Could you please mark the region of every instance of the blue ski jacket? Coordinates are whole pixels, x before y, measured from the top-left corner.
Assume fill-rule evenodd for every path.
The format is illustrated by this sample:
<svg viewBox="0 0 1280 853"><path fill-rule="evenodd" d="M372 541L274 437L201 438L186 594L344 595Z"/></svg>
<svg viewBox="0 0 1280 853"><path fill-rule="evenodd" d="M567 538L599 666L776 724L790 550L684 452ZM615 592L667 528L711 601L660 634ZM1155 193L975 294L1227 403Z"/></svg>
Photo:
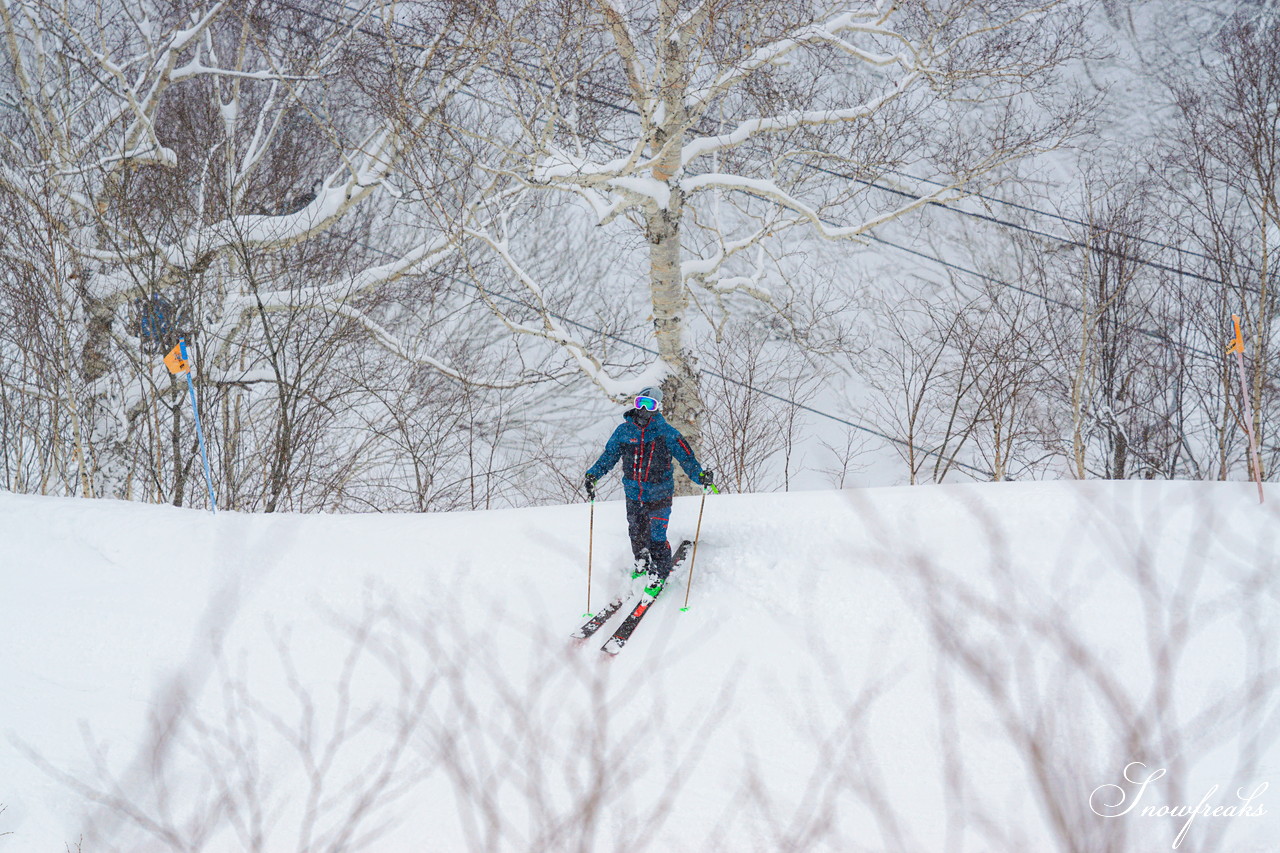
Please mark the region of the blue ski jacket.
<svg viewBox="0 0 1280 853"><path fill-rule="evenodd" d="M654 501L672 496L674 491L672 459L676 459L689 477L696 483L703 470L682 434L667 422L660 413L652 413L648 424L641 424L637 416L639 410L631 409L624 414L624 422L614 430L603 453L586 474L598 479L610 471L619 460L623 461L623 483L626 497L631 500Z"/></svg>

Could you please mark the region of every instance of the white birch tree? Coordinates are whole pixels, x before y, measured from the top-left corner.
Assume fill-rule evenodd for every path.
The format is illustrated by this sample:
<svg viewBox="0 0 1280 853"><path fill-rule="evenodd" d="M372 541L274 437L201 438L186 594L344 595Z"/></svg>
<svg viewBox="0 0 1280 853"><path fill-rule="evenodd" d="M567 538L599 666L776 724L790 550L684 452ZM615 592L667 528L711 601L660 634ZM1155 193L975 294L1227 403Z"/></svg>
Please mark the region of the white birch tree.
<svg viewBox="0 0 1280 853"><path fill-rule="evenodd" d="M487 115L475 171L494 183L538 191L520 204L470 206L463 224L473 258L499 262L537 319L512 316L501 304L491 304L517 333L542 336L564 348L607 396L620 401L639 383L662 375L668 418L698 446L703 405L698 383L691 305L709 318L754 302L787 316L796 292L786 254L808 237L863 244L871 231L931 204L947 204L991 185L1018 159L1060 145L1077 130L1087 105L1057 87L1056 73L1081 51L1081 6L1074 2L923 0L848 4L727 0L573 0L559 3L499 4L511 27L502 62L473 87ZM567 327L554 308L563 282L531 272L540 252L599 251L596 244L577 245L534 225L537 203L593 221L633 249L616 274L614 298L649 313L657 356L652 370L628 382L609 373L586 341ZM806 331L801 317L789 316L798 337Z"/></svg>

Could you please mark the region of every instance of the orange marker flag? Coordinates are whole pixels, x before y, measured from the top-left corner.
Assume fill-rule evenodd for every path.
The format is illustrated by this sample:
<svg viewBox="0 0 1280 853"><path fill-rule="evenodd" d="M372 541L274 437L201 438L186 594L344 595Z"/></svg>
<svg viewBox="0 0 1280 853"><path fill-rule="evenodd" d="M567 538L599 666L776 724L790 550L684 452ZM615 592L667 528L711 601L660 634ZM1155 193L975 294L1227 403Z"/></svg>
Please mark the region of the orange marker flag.
<svg viewBox="0 0 1280 853"><path fill-rule="evenodd" d="M179 375L186 373L191 369L188 361L182 357L181 345L176 345L164 358L164 363L172 374Z"/></svg>
<svg viewBox="0 0 1280 853"><path fill-rule="evenodd" d="M1233 315L1235 336L1232 342L1228 345L1227 354L1244 354L1244 343L1241 330L1239 315Z"/></svg>

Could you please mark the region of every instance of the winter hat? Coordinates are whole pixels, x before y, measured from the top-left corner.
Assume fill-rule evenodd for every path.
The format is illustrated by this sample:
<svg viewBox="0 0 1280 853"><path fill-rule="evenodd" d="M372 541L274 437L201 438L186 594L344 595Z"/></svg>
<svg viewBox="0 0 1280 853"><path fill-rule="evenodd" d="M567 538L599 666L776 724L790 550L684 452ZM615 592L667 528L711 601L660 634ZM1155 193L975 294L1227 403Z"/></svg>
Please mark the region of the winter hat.
<svg viewBox="0 0 1280 853"><path fill-rule="evenodd" d="M663 395L661 389L657 387L647 387L642 389L637 396L646 396L651 398L656 401L658 405L658 409L662 408Z"/></svg>

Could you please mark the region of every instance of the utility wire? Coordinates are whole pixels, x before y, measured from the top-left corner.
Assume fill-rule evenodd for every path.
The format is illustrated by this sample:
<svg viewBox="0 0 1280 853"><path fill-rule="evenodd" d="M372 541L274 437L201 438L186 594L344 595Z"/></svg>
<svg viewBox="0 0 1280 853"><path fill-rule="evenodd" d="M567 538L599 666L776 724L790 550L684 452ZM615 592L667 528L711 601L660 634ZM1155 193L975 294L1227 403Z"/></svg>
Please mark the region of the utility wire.
<svg viewBox="0 0 1280 853"><path fill-rule="evenodd" d="M991 215L965 209L936 201L928 201L928 205L959 215L971 217L1007 228L1058 242L1072 247L1109 255L1166 272L1226 287L1232 286L1221 279L1139 257L1037 229ZM981 193L966 193L970 197L1004 205L1074 225L1115 235L1126 239L1208 260L1214 260L1206 254L1137 236L1115 229L1099 226L1027 205L1001 199ZM787 158L802 167L853 182L888 193L915 200L920 197L908 191L800 160L794 157ZM577 96L588 102L638 117L639 111L624 104L578 92ZM484 65L494 73L535 85L548 90L552 88L552 84ZM311 10L306 10L281 2L288 9L338 25L343 22ZM890 170L892 174L940 187L947 186L936 180L914 176L897 170ZM601 82L594 82L593 87L612 96L626 97L625 93L610 88ZM394 26L426 35L425 31L408 23L393 20ZM381 38L386 34L356 28L364 34ZM340 7L354 13L364 13L343 2ZM426 49L425 45L397 42L405 46ZM523 61L516 61L535 73L538 69ZM1243 289L1258 293L1261 288L1242 285ZM921 254L925 258L946 264L931 256ZM1244 267L1247 271L1259 273L1257 269Z"/></svg>
<svg viewBox="0 0 1280 853"><path fill-rule="evenodd" d="M1123 231L1087 222L1050 211L1046 211L1032 206L980 193L967 193L968 197L980 199L986 202L998 204L1057 220L1067 224L1114 235L1155 247L1166 249L1185 255L1213 261L1213 257L1205 253L1147 238L1138 237ZM916 176L896 170L888 170L892 173L907 179L942 187L947 185L935 180ZM958 214L982 217L981 214L956 208L946 208ZM992 217L993 222L1012 228L1020 228L1017 224ZM1068 240L1053 234L1042 234L1051 239L1068 242ZM1242 268L1250 272L1261 273L1258 269L1242 265ZM1215 279L1205 279L1214 283L1223 284ZM1179 274L1187 274L1179 269ZM1134 259L1141 263L1141 259Z"/></svg>
<svg viewBox="0 0 1280 853"><path fill-rule="evenodd" d="M928 205L960 215L974 218L1081 249L1109 255L1176 275L1190 278L1225 287L1232 286L1220 279L1054 234L994 216L964 209L931 200ZM1006 201L979 193L970 193L971 197L999 203L1076 225L1106 232L1131 240L1211 260L1207 255L1139 237L1113 229L1103 228L1026 205ZM1077 306L984 275L926 253L904 247L868 233L870 239L954 270L1073 309ZM802 167L853 182L888 193L915 200L920 196L907 191L791 157L791 161ZM1204 351L1175 341L1165 335L1121 324L1129 330L1174 347L1178 347L1209 358L1217 358ZM617 102L577 93L586 101L634 116L641 115L638 110ZM494 73L549 89L551 84L485 65ZM932 179L915 177L895 170L893 174L941 187L946 185ZM341 22L318 13L283 4L292 9L337 24ZM595 88L614 96L626 96L597 81ZM401 28L425 34L422 30L404 22L392 22ZM492 102L464 87L463 93L470 97L492 104ZM612 147L624 154L629 152L618 144L598 139L599 143ZM1243 289L1257 293L1261 288L1244 285ZM352 12L360 11L344 3L342 7ZM537 70L525 62L519 62L533 71ZM367 35L384 36L361 29ZM426 47L410 42L409 47ZM829 226L840 227L834 223L824 220Z"/></svg>
<svg viewBox="0 0 1280 853"><path fill-rule="evenodd" d="M991 284L1025 294L1050 304L1071 310L1079 310L1078 305L1023 287L942 259L930 254L894 242L867 232L863 237L868 240L926 260L952 270L963 273ZM1164 333L1154 332L1119 320L1115 325L1122 330L1142 335L1174 349L1181 349L1211 359L1217 359L1216 355L1170 338ZM490 99L472 91L466 86L461 86L457 92L478 101L494 106L500 106ZM599 139L592 139L599 144L611 148L621 154L629 153L625 148L617 143ZM731 192L770 203L769 199L747 190L736 188ZM817 217L825 225L838 229L845 226L824 217ZM917 198L908 193L902 192L906 197Z"/></svg>
<svg viewBox="0 0 1280 853"><path fill-rule="evenodd" d="M1108 255L1163 271L1227 287L1227 283L1219 279L1128 254L1116 249L1102 247L1057 235L987 214L966 210L936 201L929 201L928 205L940 208L950 212L983 220L1003 227L1059 242L1066 245ZM814 164L802 163L808 168L911 199L919 199L918 195L897 188L885 186ZM1180 248L1133 236L1112 229L1096 228L1103 231L1132 240L1147 243L1176 251L1188 252ZM939 182L920 178L916 179L940 186L946 186ZM1247 291L1258 292L1260 288L1244 286ZM1035 211L1046 216L1054 215L1041 211ZM1082 222L1077 222L1084 227L1094 227ZM1016 205L1029 210L1034 209Z"/></svg>
<svg viewBox="0 0 1280 853"><path fill-rule="evenodd" d="M943 266L996 285L1026 294L1046 302L1076 311L1080 306L1036 292L932 256L914 249L871 235L872 240L903 252L923 258ZM1184 343L1172 340L1165 334L1138 327L1125 323L1117 323L1118 327L1126 331L1133 332L1155 340L1175 349L1181 349L1216 361L1220 356Z"/></svg>
<svg viewBox="0 0 1280 853"><path fill-rule="evenodd" d="M1079 310L1078 305L967 268L932 255L894 242L870 233L862 235L867 239L926 260L952 270L957 271L994 285L1025 294L1050 304L1071 310ZM1120 329L1147 337L1173 349L1180 349L1216 361L1216 355L1170 338L1165 334L1138 327L1126 322L1120 321L1115 324ZM482 95L470 91L468 87L460 87L459 92L489 105L500 106ZM595 138L596 143L609 147L622 154L629 153L620 144ZM770 203L768 199L747 190L735 188L732 192ZM819 221L830 227L838 229L845 226L824 217L819 217ZM917 198L907 193L901 193L912 198Z"/></svg>

